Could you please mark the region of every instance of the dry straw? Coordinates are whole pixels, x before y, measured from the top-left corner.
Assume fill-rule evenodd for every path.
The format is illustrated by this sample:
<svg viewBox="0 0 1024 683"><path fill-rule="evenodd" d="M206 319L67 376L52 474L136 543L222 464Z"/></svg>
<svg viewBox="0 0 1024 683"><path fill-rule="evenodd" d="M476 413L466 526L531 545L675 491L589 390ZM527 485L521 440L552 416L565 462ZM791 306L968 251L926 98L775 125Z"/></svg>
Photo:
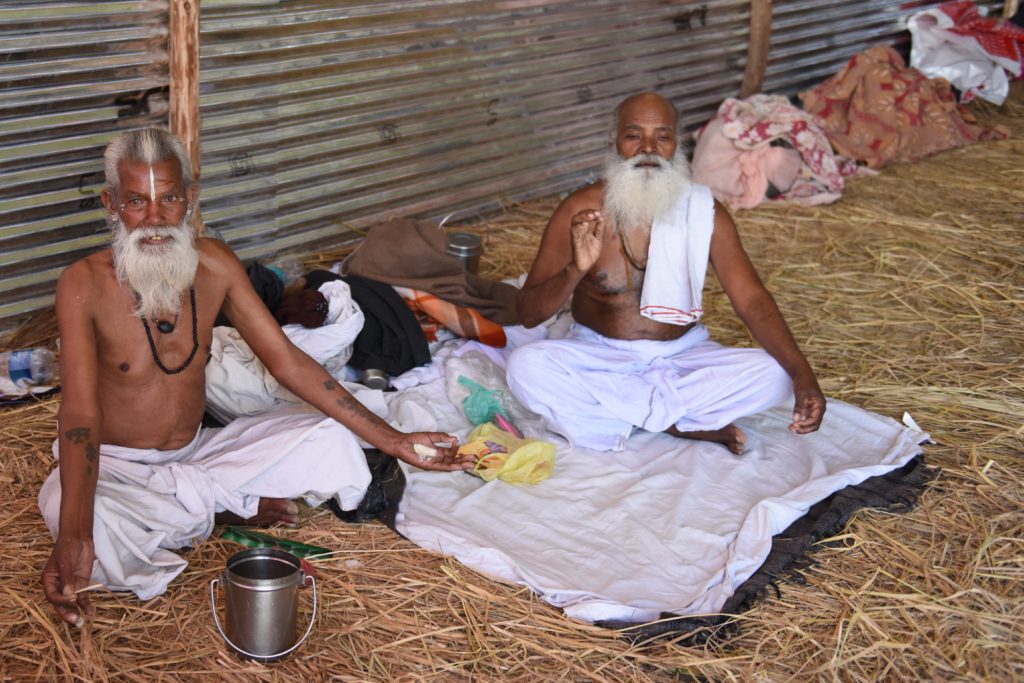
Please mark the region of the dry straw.
<svg viewBox="0 0 1024 683"><path fill-rule="evenodd" d="M90 592L98 614L81 632L58 622L42 596L37 578L52 545L34 501L49 469L57 399L6 410L0 423L0 680L53 679L100 681L205 680L382 680L694 680L737 681L1020 680L1024 675L1024 467L1022 463L1024 375L1021 323L1024 318L1024 215L1024 108L1019 91L1009 106L980 113L1014 128L1016 138L947 152L922 163L888 168L879 177L853 180L840 203L820 208L767 207L737 215L744 242L817 369L827 394L898 418L907 410L935 439L926 456L942 468L941 478L909 515L870 510L858 514L846 531L816 553L817 561L741 617L741 632L713 645L689 648L671 641L632 646L614 633L572 622L522 588L494 582L450 560L418 549L380 525L345 526L323 511L305 510L302 527L288 536L340 551L317 563L324 601L312 639L287 661L272 665L242 663L226 653L209 616L206 586L237 546L213 538L184 553L190 565L162 597L147 602L105 591ZM510 277L527 269L556 198L517 205L469 229L486 236L483 274ZM750 343L711 278L707 319L715 336L727 344ZM40 318L7 344L53 343L53 319ZM343 253L323 254L315 263L328 264Z"/></svg>

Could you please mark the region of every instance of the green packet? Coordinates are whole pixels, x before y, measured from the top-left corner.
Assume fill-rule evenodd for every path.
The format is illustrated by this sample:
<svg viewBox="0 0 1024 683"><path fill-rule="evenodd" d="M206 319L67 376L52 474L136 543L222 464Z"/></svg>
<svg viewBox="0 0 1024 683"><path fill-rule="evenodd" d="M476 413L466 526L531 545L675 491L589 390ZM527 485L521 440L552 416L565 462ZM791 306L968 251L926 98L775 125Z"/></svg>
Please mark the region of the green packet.
<svg viewBox="0 0 1024 683"><path fill-rule="evenodd" d="M291 553L300 558L307 558L332 553L329 549L286 539L267 534L233 526L227 526L222 530L221 537L227 540L232 541L251 548L262 547L276 547Z"/></svg>

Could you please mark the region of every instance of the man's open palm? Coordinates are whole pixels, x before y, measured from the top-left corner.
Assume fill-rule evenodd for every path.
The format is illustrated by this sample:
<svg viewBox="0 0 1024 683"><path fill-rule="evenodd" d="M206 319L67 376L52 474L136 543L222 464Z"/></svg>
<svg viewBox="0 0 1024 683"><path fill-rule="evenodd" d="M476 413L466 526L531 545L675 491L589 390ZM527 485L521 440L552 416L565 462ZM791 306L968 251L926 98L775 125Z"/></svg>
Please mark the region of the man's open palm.
<svg viewBox="0 0 1024 683"><path fill-rule="evenodd" d="M605 235L605 224L601 213L596 210L589 209L576 213L571 220L571 234L574 263L579 270L586 272L595 264L601 253Z"/></svg>

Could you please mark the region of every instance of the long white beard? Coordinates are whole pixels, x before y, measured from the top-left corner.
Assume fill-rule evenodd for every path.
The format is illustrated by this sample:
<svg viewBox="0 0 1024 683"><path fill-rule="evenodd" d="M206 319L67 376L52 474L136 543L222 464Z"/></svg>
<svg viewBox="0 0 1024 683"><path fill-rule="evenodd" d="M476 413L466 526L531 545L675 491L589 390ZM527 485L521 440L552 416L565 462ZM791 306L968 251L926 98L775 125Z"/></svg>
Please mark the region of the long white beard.
<svg viewBox="0 0 1024 683"><path fill-rule="evenodd" d="M139 228L131 231L127 230L119 216L108 216L108 223L113 235L112 242L113 260L118 281L123 285L137 294L137 304L135 314L149 318L178 311L181 303L183 294L193 283L199 260L194 233L190 225L190 211L178 225ZM160 245L141 244L141 240L161 236L169 238Z"/></svg>
<svg viewBox="0 0 1024 683"><path fill-rule="evenodd" d="M655 219L667 213L691 183L691 173L689 164L679 148L670 161L653 154L638 155L628 159L621 158L615 150L610 150L605 160L604 169L605 187L603 201L603 211L621 231L648 230ZM641 163L656 163L658 167L636 167Z"/></svg>

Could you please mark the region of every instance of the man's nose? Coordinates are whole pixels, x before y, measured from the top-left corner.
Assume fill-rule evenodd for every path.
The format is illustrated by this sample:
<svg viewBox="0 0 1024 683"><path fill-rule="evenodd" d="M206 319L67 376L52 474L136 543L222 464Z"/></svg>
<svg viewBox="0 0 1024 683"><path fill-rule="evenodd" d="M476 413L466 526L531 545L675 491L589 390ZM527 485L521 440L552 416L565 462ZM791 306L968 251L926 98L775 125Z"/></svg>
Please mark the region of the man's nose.
<svg viewBox="0 0 1024 683"><path fill-rule="evenodd" d="M657 143L654 136L645 136L642 137L640 151L646 154L652 154L657 152Z"/></svg>
<svg viewBox="0 0 1024 683"><path fill-rule="evenodd" d="M142 220L143 225L152 226L160 225L164 222L163 211L160 202L154 201L150 201L146 203L145 213Z"/></svg>

